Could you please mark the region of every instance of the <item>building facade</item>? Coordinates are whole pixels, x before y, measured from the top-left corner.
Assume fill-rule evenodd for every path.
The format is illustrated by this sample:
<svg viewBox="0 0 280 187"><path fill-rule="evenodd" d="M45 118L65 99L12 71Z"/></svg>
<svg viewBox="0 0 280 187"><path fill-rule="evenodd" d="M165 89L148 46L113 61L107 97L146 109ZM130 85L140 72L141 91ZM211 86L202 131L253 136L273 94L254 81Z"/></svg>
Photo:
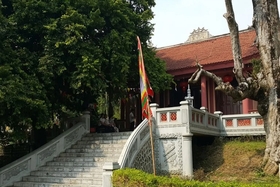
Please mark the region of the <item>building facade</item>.
<svg viewBox="0 0 280 187"><path fill-rule="evenodd" d="M166 62L167 72L173 76L176 84L172 85L172 89L156 94L154 101L159 104L160 107L179 106L180 101L182 101L187 94L188 80L197 69L197 63L201 64L205 70L215 73L218 76L222 77L223 81L228 82L234 86L238 86L233 73L234 65L232 51L230 34L226 34L217 36L211 36L207 29L199 28L191 33L188 40L184 43L160 48L157 49L157 56ZM215 84L212 79L202 76L198 82L190 85L192 96L194 96L194 108L206 107L209 112L221 111L225 114L245 114L257 112L257 107L256 102L249 99L234 103L230 97L219 91L215 91ZM250 29L239 31L240 44L242 52L242 56L244 67L244 76L249 75L252 71L252 60L259 58L258 50L255 44L256 35L254 30Z"/></svg>

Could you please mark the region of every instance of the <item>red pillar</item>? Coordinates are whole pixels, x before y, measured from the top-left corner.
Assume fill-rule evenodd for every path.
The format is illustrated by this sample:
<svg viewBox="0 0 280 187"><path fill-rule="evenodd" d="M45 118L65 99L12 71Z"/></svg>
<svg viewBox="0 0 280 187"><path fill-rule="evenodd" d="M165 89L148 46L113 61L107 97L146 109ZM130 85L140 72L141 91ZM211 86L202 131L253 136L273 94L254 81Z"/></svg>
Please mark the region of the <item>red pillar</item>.
<svg viewBox="0 0 280 187"><path fill-rule="evenodd" d="M207 99L206 84L206 78L207 77L203 76L201 78L201 106L208 108L207 103Z"/></svg>
<svg viewBox="0 0 280 187"><path fill-rule="evenodd" d="M242 103L242 108L243 112L241 113L245 114L248 114L249 112L249 99L247 98L243 100Z"/></svg>

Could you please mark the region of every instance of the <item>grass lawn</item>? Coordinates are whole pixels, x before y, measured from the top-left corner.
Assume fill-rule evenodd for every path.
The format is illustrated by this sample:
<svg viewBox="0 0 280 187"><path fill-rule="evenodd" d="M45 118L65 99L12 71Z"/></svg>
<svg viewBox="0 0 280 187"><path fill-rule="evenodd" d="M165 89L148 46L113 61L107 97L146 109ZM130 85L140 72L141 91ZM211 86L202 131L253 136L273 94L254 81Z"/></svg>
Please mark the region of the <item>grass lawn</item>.
<svg viewBox="0 0 280 187"><path fill-rule="evenodd" d="M269 176L265 175L261 168L262 160L265 148L265 138L255 137L256 138L248 137L237 138L216 138L211 145L199 144L194 143L193 148L194 174L194 180L186 180L179 176L154 176L135 169L124 169L115 171L113 177L113 187L126 187L130 186L145 187L186 187L184 186L193 187L233 187L237 186L242 187L262 187L266 186L269 187L280 186L279 177L277 176Z"/></svg>

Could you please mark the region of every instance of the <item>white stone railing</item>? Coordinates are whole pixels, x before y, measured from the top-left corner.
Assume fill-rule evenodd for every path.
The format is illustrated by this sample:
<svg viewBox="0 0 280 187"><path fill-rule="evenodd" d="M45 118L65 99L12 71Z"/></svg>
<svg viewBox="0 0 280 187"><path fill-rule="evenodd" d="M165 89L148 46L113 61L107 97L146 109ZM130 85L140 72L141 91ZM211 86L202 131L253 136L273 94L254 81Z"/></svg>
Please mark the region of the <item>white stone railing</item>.
<svg viewBox="0 0 280 187"><path fill-rule="evenodd" d="M84 112L83 116L76 118L72 118L66 121L74 126L64 132L60 135L43 146L39 148L27 155L7 165L0 169L0 186L5 187L13 184L13 182L20 181L23 176L29 175L30 172L36 170L41 166L46 164L46 162L53 160L53 158L57 156L79 140L85 133L89 133L90 119L89 112Z"/></svg>
<svg viewBox="0 0 280 187"><path fill-rule="evenodd" d="M220 133L220 124L219 126L220 119L219 115L214 114L207 112L207 110L203 107L200 109L191 108L191 113L189 118L190 122L190 132L193 133L198 133L210 135L214 135L218 136Z"/></svg>
<svg viewBox="0 0 280 187"><path fill-rule="evenodd" d="M157 127L160 128L173 128L173 130L176 131L174 128L179 127L184 127L186 128L185 133L197 133L209 135L214 135L219 136L220 130L220 115L218 114L214 114L207 112L207 110L202 107L201 109L197 109L193 108L190 102L186 101L181 101L181 106L177 107L157 108L155 108L155 117L157 121ZM179 128L179 131L183 131L181 130L183 129Z"/></svg>
<svg viewBox="0 0 280 187"><path fill-rule="evenodd" d="M255 114L245 114L225 115L221 115L221 122L220 135L223 136L235 136L254 135L265 135L264 124L262 117L257 113L253 113Z"/></svg>
<svg viewBox="0 0 280 187"><path fill-rule="evenodd" d="M264 135L263 120L259 114L248 114L224 115L219 111L214 112L214 114L210 113L203 107L200 109L193 108L191 100L181 101L179 107L158 108L158 105L154 103L150 105L155 121L154 128L154 137L155 153L157 169L160 172L170 172L182 174L191 178L193 175L192 150L192 136L198 134L202 135L223 136L235 136L258 135ZM121 168L139 166L139 157L143 160L151 160L146 156L148 147L146 146L143 147L149 138L149 131L147 123L145 119L136 130L130 136L122 152L118 162ZM108 167L109 169L116 168L114 164L111 163Z"/></svg>
<svg viewBox="0 0 280 187"><path fill-rule="evenodd" d="M202 134L206 135L221 136L233 136L256 135L265 135L262 117L258 113L250 114L223 115L221 111L216 111L214 114L207 111L207 110L204 106L199 109L195 109L191 104L191 102L186 100L181 102L179 107L175 107L157 108L158 104L150 104L153 106L153 113L157 122L157 128L170 130L171 127L172 132L182 131L182 129L176 127L185 127L185 133ZM161 132L165 132L162 129Z"/></svg>
<svg viewBox="0 0 280 187"><path fill-rule="evenodd" d="M144 119L132 133L125 144L118 161L120 168L131 167L135 158L142 147L146 144L150 137L148 121L147 119ZM154 128L154 126L156 125L152 125L153 130Z"/></svg>
<svg viewBox="0 0 280 187"><path fill-rule="evenodd" d="M157 120L157 124L158 126L167 125L181 124L182 123L181 118L181 114L180 107L168 107L166 108L157 108L156 111L155 117Z"/></svg>

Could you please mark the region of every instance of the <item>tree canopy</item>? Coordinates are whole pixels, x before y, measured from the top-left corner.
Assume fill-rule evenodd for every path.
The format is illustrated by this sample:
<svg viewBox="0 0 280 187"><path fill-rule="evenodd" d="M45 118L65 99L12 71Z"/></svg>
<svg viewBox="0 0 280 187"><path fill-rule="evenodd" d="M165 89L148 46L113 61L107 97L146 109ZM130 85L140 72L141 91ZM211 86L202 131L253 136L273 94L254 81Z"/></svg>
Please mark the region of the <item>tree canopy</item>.
<svg viewBox="0 0 280 187"><path fill-rule="evenodd" d="M139 80L137 56L137 44L136 35L141 38L145 62L149 78L154 90L167 89L172 80L171 76L166 73L164 62L155 57L155 50L149 45L154 26L149 21L154 17L151 9L155 4L154 0L143 1L139 0L132 1L118 0L82 0L78 1L70 0L61 1L57 0L38 0L15 1L3 0L0 15L0 37L1 41L0 48L0 112L1 116L0 123L3 133L5 125L15 129L20 124L31 124L35 127L47 127L55 113L60 113L64 109L76 112L84 110L89 103L95 102L100 93L107 91L113 100L121 98L127 90L127 86L139 87Z"/></svg>

